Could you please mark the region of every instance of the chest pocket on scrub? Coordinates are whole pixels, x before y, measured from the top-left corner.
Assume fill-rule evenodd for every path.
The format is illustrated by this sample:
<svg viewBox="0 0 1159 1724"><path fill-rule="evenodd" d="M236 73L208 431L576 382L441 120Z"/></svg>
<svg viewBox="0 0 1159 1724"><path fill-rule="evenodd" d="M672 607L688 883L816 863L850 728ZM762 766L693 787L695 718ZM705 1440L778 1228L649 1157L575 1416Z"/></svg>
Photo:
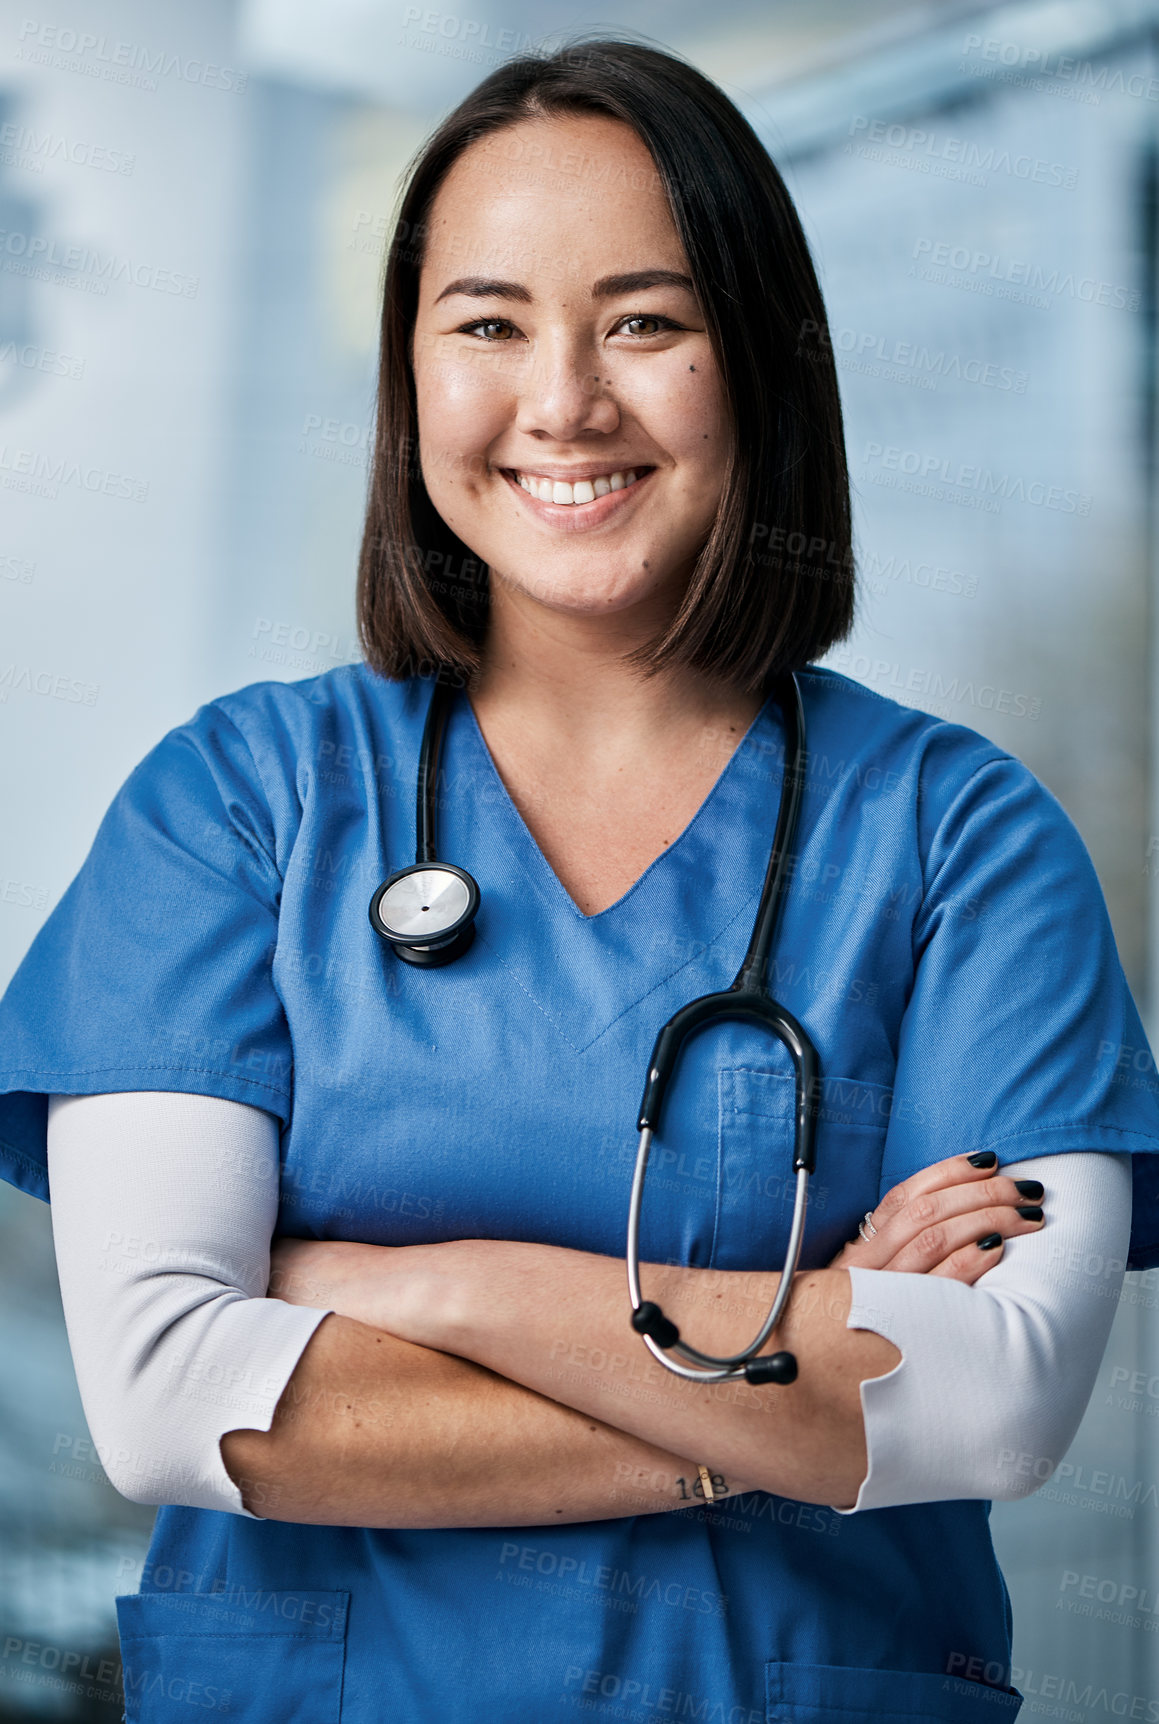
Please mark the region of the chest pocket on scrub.
<svg viewBox="0 0 1159 1724"><path fill-rule="evenodd" d="M787 1244L795 1191L793 1166L795 1087L791 1073L732 1066L719 1071L718 1203L711 1266L723 1269L781 1269ZM802 1267L824 1267L854 1233L863 1214L877 1203L892 1090L880 1084L826 1077L816 1123L816 1170L810 1180Z"/></svg>

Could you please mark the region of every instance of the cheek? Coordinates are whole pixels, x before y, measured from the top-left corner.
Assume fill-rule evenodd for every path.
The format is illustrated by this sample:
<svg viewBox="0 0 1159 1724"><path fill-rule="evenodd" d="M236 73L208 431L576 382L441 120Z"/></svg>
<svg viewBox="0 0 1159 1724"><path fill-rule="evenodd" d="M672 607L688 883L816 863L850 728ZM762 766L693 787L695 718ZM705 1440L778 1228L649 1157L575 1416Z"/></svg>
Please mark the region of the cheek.
<svg viewBox="0 0 1159 1724"><path fill-rule="evenodd" d="M415 354L415 382L421 449L437 460L437 468L453 477L468 477L468 470L457 470L472 454L485 448L509 421L517 384L512 363L490 353L444 347L432 341Z"/></svg>
<svg viewBox="0 0 1159 1724"><path fill-rule="evenodd" d="M709 477L719 471L727 451L727 418L723 393L716 367L709 358L690 371L687 359L671 369L659 368L632 380L631 411L672 457Z"/></svg>

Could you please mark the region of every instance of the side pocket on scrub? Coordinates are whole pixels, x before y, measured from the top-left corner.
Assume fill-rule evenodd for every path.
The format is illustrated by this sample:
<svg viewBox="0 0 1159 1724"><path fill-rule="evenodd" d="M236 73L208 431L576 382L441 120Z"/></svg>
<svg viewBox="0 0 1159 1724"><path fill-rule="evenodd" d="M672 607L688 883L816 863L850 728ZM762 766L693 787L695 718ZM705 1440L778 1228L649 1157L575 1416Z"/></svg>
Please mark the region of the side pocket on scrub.
<svg viewBox="0 0 1159 1724"><path fill-rule="evenodd" d="M224 1713L235 1724L340 1724L349 1592L305 1590L266 1591L237 1585L225 1596L144 1593L119 1596L115 1599L121 1648L127 1724L189 1724L199 1710Z"/></svg>
<svg viewBox="0 0 1159 1724"><path fill-rule="evenodd" d="M988 1724L1012 1724L1024 1699L1016 1689L988 1687L943 1674L771 1662L766 1664L766 1724Z"/></svg>

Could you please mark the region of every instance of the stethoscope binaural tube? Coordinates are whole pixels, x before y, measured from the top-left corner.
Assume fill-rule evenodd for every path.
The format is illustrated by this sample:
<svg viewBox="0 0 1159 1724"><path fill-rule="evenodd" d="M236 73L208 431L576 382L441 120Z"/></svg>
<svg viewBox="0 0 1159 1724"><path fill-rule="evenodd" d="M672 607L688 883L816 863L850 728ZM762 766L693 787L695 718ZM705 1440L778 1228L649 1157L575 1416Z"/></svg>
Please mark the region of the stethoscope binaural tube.
<svg viewBox="0 0 1159 1724"><path fill-rule="evenodd" d="M466 952L475 937L475 918L480 904L479 886L467 871L437 859L434 842L438 767L453 687L442 682L435 682L422 737L416 796L416 863L390 875L374 892L369 905L370 924L401 960L416 966L429 968L445 966Z"/></svg>
<svg viewBox="0 0 1159 1724"><path fill-rule="evenodd" d="M632 1324L654 1356L671 1371L688 1380L708 1382L742 1379L754 1385L793 1382L798 1374L795 1356L787 1351L757 1357L784 1314L801 1253L806 1215L808 1180L815 1167L815 1099L818 1093L819 1062L815 1047L800 1023L769 995L765 977L783 897L789 855L794 840L807 767L807 754L803 706L796 678L790 675L776 689L785 727L784 775L776 828L749 947L730 989L692 1000L673 1015L656 1037L637 1121L639 1141L629 1206L626 1260ZM652 1142L659 1125L664 1097L686 1038L707 1026L728 1019L758 1023L779 1039L792 1056L795 1079L794 1169L796 1176L794 1208L784 1266L775 1298L761 1329L749 1346L732 1355L714 1356L690 1345L657 1303L643 1299L639 1275L639 1230L644 1184Z"/></svg>

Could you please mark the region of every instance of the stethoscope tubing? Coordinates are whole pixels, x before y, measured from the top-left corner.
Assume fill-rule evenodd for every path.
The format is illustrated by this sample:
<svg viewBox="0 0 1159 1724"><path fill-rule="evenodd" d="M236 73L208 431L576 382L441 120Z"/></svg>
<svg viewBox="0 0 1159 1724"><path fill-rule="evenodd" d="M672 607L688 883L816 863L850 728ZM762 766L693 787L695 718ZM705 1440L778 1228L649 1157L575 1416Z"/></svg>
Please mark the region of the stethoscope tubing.
<svg viewBox="0 0 1159 1724"><path fill-rule="evenodd" d="M691 1380L715 1382L742 1377L753 1383L768 1381L792 1382L797 1363L790 1353L757 1360L757 1355L785 1313L800 1258L806 1221L808 1180L815 1167L815 1103L820 1081L818 1053L803 1026L769 995L766 977L770 953L782 907L790 853L796 831L807 764L803 703L795 676L787 676L779 688L786 738L783 786L774 837L749 946L730 988L689 1001L662 1027L655 1041L637 1121L639 1137L629 1205L626 1264L634 1327L654 1356L675 1374ZM690 1345L657 1305L644 1299L640 1282L639 1235L644 1186L652 1143L659 1124L666 1091L687 1038L710 1024L728 1019L755 1021L781 1041L792 1057L795 1079L794 1162L796 1189L785 1260L777 1290L760 1332L749 1346L731 1355L712 1355ZM672 1354L689 1362L682 1366Z"/></svg>

